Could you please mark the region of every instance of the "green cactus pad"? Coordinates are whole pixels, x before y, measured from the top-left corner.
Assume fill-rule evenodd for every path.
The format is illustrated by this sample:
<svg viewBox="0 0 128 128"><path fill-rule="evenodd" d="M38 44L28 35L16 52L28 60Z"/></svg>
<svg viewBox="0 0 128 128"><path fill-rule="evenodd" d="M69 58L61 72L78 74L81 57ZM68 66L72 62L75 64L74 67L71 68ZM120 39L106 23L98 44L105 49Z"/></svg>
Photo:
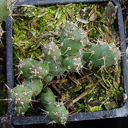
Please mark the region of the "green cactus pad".
<svg viewBox="0 0 128 128"><path fill-rule="evenodd" d="M20 115L26 112L28 108L29 104L29 100L30 100L32 96L32 92L29 87L27 87L23 85L16 85L18 86L14 87L10 93L10 99L11 99L13 104L15 105L17 114Z"/></svg>
<svg viewBox="0 0 128 128"><path fill-rule="evenodd" d="M53 102L55 102L55 97L52 91L49 87L45 88L40 94L40 100L42 104L42 105L46 106L52 103Z"/></svg>
<svg viewBox="0 0 128 128"><path fill-rule="evenodd" d="M69 71L74 72L78 72L80 69L81 68L83 67L81 60L81 58L79 57L73 56L69 56L65 58L64 57L63 63L64 67Z"/></svg>
<svg viewBox="0 0 128 128"><path fill-rule="evenodd" d="M58 76L62 74L66 71L66 68L62 66L64 65L61 64L61 61L56 61L58 62L52 61L48 62L47 62L50 68L49 73L54 76Z"/></svg>
<svg viewBox="0 0 128 128"><path fill-rule="evenodd" d="M18 67L18 68L22 73L24 77L30 77L32 74L30 72L31 69L34 68L37 62L36 60L31 59L27 58L27 59L20 60Z"/></svg>
<svg viewBox="0 0 128 128"><path fill-rule="evenodd" d="M48 43L43 45L42 56L45 57L45 60L50 61L52 59L56 61L60 56L61 54L59 47L56 45L54 41L52 41Z"/></svg>
<svg viewBox="0 0 128 128"><path fill-rule="evenodd" d="M62 27L61 36L61 43L62 41L61 45L60 50L62 54L62 55L69 56L73 56L75 55L83 49L86 45L88 40L87 34L88 33L78 28L74 23L70 22L66 22L63 28Z"/></svg>
<svg viewBox="0 0 128 128"><path fill-rule="evenodd" d="M0 0L0 22L1 22L7 18L12 11L12 9L11 0Z"/></svg>
<svg viewBox="0 0 128 128"><path fill-rule="evenodd" d="M106 67L117 64L118 60L120 59L120 55L121 53L118 48L115 44L108 44L104 42L103 44L98 44L93 46L87 51L85 53L83 57L86 62L89 62L93 65L98 66L102 66Z"/></svg>
<svg viewBox="0 0 128 128"><path fill-rule="evenodd" d="M65 38L72 38L72 32L75 31L75 33L78 29L77 25L72 22L68 21L62 26L61 35L60 34L61 39L61 42L63 42Z"/></svg>
<svg viewBox="0 0 128 128"><path fill-rule="evenodd" d="M25 80L23 84L27 87L29 87L32 91L33 92L32 97L33 97L39 94L41 91L43 87L43 84L40 79L29 79Z"/></svg>
<svg viewBox="0 0 128 128"><path fill-rule="evenodd" d="M27 111L29 107L29 104L25 104L24 107L20 105L19 106L15 106L14 108L15 112L17 115L21 115L24 116L24 115Z"/></svg>
<svg viewBox="0 0 128 128"><path fill-rule="evenodd" d="M21 72L22 73L24 77L31 78L38 78L43 79L49 72L49 66L45 63L41 63L38 61L32 59L26 58L28 59L24 59L20 61L18 67Z"/></svg>
<svg viewBox="0 0 128 128"><path fill-rule="evenodd" d="M52 120L50 121L55 121L56 123L65 125L66 122L68 118L68 112L64 105L62 104L64 103L58 102L54 102L51 104L46 106L46 111L49 112L48 117Z"/></svg>
<svg viewBox="0 0 128 128"><path fill-rule="evenodd" d="M49 82L53 80L52 79L55 77L53 75L49 74L47 75L43 78L44 83L45 82Z"/></svg>
<svg viewBox="0 0 128 128"><path fill-rule="evenodd" d="M33 74L33 78L39 78L43 79L46 75L48 75L50 69L48 64L44 63L42 63L38 62L35 66L35 68L31 70L33 73L35 74ZM33 71L34 71L35 72L33 72ZM36 73L36 71L37 71L37 72Z"/></svg>

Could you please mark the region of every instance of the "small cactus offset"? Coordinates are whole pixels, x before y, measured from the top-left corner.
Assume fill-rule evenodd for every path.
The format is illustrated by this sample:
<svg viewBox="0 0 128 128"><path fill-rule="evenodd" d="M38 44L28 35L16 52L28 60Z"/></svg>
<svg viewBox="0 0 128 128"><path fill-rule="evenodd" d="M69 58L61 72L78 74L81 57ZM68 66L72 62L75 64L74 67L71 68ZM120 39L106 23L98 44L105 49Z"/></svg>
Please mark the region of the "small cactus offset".
<svg viewBox="0 0 128 128"><path fill-rule="evenodd" d="M50 104L55 101L55 97L52 91L49 87L45 88L40 94L40 100L43 105L46 106Z"/></svg>
<svg viewBox="0 0 128 128"><path fill-rule="evenodd" d="M47 75L43 78L43 81L47 83L51 81L53 81L51 80L55 77L53 75L49 74Z"/></svg>
<svg viewBox="0 0 128 128"><path fill-rule="evenodd" d="M50 121L54 121L54 123L62 124L65 125L68 118L68 110L67 110L62 102L55 102L51 103L51 104L46 106L46 110L48 113L48 117L52 120Z"/></svg>
<svg viewBox="0 0 128 128"><path fill-rule="evenodd" d="M69 56L67 57L63 60L63 64L65 68L69 71L74 72L79 72L79 71L83 66L81 60L81 59L82 58L73 56Z"/></svg>
<svg viewBox="0 0 128 128"><path fill-rule="evenodd" d="M60 57L61 53L59 48L55 43L53 40L48 43L43 45L42 55L45 59L47 61L51 61L53 59L55 61Z"/></svg>
<svg viewBox="0 0 128 128"><path fill-rule="evenodd" d="M63 66L62 62L63 58L61 57L57 59L56 62L53 60L47 62L50 68L49 73L53 76L58 76L63 74L66 70L67 69Z"/></svg>
<svg viewBox="0 0 128 128"><path fill-rule="evenodd" d="M23 82L23 83L25 86L30 88L32 92L32 97L33 97L39 94L41 91L43 87L43 84L41 80L37 79L28 79Z"/></svg>
<svg viewBox="0 0 128 128"><path fill-rule="evenodd" d="M23 82L22 84L18 85L12 89L8 89L10 90L10 100L14 105L15 107L14 108L17 115L24 115L27 111L32 100L31 101L32 97L33 97L37 96L41 91L43 87L43 86L42 82L38 79L28 79L24 81Z"/></svg>
<svg viewBox="0 0 128 128"><path fill-rule="evenodd" d="M18 85L12 89L10 91L10 99L15 106L15 112L19 115L24 115L27 110L28 110L29 104L30 101L32 96L32 92L29 87L27 87L22 84L23 85Z"/></svg>
<svg viewBox="0 0 128 128"><path fill-rule="evenodd" d="M12 11L14 4L15 1L13 0L0 0L0 22L4 21L12 12Z"/></svg>
<svg viewBox="0 0 128 128"><path fill-rule="evenodd" d="M31 78L40 78L41 79L45 77L49 72L49 68L48 64L44 63L42 63L38 61L31 59L27 58L27 59L20 60L18 67L18 68L20 72L20 75L21 73L24 77Z"/></svg>
<svg viewBox="0 0 128 128"><path fill-rule="evenodd" d="M42 104L46 107L46 112L48 113L46 113L49 118L50 118L53 123L56 123L65 125L68 118L68 110L67 110L62 102L56 102L55 97L52 91L48 86L47 89L46 87L40 95L40 99Z"/></svg>
<svg viewBox="0 0 128 128"><path fill-rule="evenodd" d="M67 21L65 24L65 25L62 26L61 36L60 40L61 38L61 45L60 50L62 54L62 55L67 56L73 56L77 54L82 51L82 49L86 46L88 41L87 32L84 31L79 28L78 27L77 25L71 22Z"/></svg>
<svg viewBox="0 0 128 128"><path fill-rule="evenodd" d="M93 65L101 67L107 67L112 65L116 65L121 56L121 51L120 53L118 46L117 48L115 44L109 44L105 42L102 42L102 43L94 45L88 50L85 52L83 57L85 61Z"/></svg>

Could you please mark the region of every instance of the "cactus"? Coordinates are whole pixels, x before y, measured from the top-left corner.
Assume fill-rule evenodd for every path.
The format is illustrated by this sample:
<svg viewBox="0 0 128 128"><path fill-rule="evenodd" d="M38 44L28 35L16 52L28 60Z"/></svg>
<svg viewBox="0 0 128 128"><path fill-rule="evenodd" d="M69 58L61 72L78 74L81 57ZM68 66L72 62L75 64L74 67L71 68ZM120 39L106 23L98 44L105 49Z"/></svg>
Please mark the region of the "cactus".
<svg viewBox="0 0 128 128"><path fill-rule="evenodd" d="M52 91L48 86L40 95L40 100L43 105L46 106L46 112L48 113L46 113L51 120L52 121L54 121L54 123L57 123L65 125L66 122L68 118L68 112L63 103L61 102L56 102L55 97Z"/></svg>
<svg viewBox="0 0 128 128"><path fill-rule="evenodd" d="M53 80L52 79L55 77L53 75L49 74L47 75L43 78L44 83L45 82L49 82Z"/></svg>
<svg viewBox="0 0 128 128"><path fill-rule="evenodd" d="M54 102L46 106L46 110L48 113L48 117L53 121L56 123L65 125L68 118L68 112L63 103L61 102Z"/></svg>
<svg viewBox="0 0 128 128"><path fill-rule="evenodd" d="M83 57L85 61L93 65L103 67L107 67L112 65L116 65L117 64L119 59L120 59L121 53L119 50L118 46L117 48L115 44L110 44L103 42L102 43L95 45L93 45L90 49L86 51Z"/></svg>
<svg viewBox="0 0 128 128"><path fill-rule="evenodd" d="M54 76L58 76L63 74L66 70L65 66L64 68L63 66L64 65L62 65L60 60L55 61L57 62L53 61L51 61L47 62L50 68L49 73Z"/></svg>
<svg viewBox="0 0 128 128"><path fill-rule="evenodd" d="M78 72L80 69L81 68L83 67L81 60L81 58L79 57L73 56L69 56L65 58L64 57L63 63L64 67L69 71L74 72Z"/></svg>
<svg viewBox="0 0 128 128"><path fill-rule="evenodd" d="M87 36L87 32L84 31L77 27L77 25L71 22L68 21L64 24L66 25L63 25L61 33L61 45L60 50L62 54L62 55L67 56L73 56L79 53L86 45L88 40Z"/></svg>
<svg viewBox="0 0 128 128"><path fill-rule="evenodd" d="M68 118L68 112L63 103L61 102L56 102L55 96L54 95L52 91L49 87L46 88L41 92L43 85L41 81L45 82L49 82L56 76L62 75L65 71L74 72L80 73L79 72L79 70L84 67L85 61L94 65L94 66L98 66L102 68L107 67L113 65L117 65L118 61L120 58L121 54L118 48L115 44L109 44L104 42L100 42L92 46L89 50L85 51L85 46L87 45L88 41L88 36L87 38L88 33L79 28L77 25L71 22L67 21L62 27L62 29L60 35L60 41L61 39L60 48L53 40L53 39L48 42L47 44L43 44L42 54L41 57L43 57L43 62L39 62L39 61L27 58L27 59L20 60L18 67L18 69L23 76L32 79L28 79L23 82L24 86L22 85L17 86L10 92L10 96L15 106L16 113L20 115L24 114L27 111L31 97L33 97L39 94L40 92L40 99L41 103L45 106L46 110L48 116L53 122L65 125L66 122ZM26 95L30 93L31 95L29 96Z"/></svg>
<svg viewBox="0 0 128 128"><path fill-rule="evenodd" d="M49 61L54 60L55 61L60 57L61 53L59 48L55 43L53 40L48 43L43 45L42 56L46 59L44 60Z"/></svg>
<svg viewBox="0 0 128 128"><path fill-rule="evenodd" d="M40 100L43 105L46 106L50 104L55 101L55 97L52 91L49 87L45 88L40 94Z"/></svg>
<svg viewBox="0 0 128 128"><path fill-rule="evenodd" d="M15 112L19 115L24 115L27 110L28 110L29 102L31 100L32 94L32 90L31 92L30 88L27 87L22 84L23 85L18 85L12 89L11 88L10 94L10 98L12 102L15 106Z"/></svg>
<svg viewBox="0 0 128 128"><path fill-rule="evenodd" d="M12 0L0 0L0 22L4 21L9 15L10 14L12 13L12 9L14 4L14 1Z"/></svg>
<svg viewBox="0 0 128 128"><path fill-rule="evenodd" d="M43 82L42 84L41 80L37 79L30 79L32 80L28 79L23 82L23 83L25 86L30 88L32 92L32 97L33 97L39 94L41 91L43 87Z"/></svg>
<svg viewBox="0 0 128 128"><path fill-rule="evenodd" d="M27 58L27 59L20 60L18 67L20 71L20 74L23 74L24 77L31 78L38 78L43 79L49 72L49 66L45 63L41 63L35 60Z"/></svg>

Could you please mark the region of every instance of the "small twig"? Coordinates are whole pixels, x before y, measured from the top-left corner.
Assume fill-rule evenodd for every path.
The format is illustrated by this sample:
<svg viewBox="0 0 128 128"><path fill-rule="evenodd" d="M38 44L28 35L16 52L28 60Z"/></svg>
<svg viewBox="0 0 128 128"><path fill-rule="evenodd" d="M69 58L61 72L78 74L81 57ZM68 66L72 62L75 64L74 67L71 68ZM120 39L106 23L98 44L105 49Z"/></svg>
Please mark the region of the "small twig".
<svg viewBox="0 0 128 128"><path fill-rule="evenodd" d="M61 93L61 92L53 83L52 86L60 95Z"/></svg>
<svg viewBox="0 0 128 128"><path fill-rule="evenodd" d="M69 74L68 77L68 78L73 81L76 85L81 85L81 84L78 80L73 77L72 78Z"/></svg>
<svg viewBox="0 0 128 128"><path fill-rule="evenodd" d="M109 87L111 86L107 83L105 78L104 77L103 75L102 78L102 79L107 86L108 87Z"/></svg>

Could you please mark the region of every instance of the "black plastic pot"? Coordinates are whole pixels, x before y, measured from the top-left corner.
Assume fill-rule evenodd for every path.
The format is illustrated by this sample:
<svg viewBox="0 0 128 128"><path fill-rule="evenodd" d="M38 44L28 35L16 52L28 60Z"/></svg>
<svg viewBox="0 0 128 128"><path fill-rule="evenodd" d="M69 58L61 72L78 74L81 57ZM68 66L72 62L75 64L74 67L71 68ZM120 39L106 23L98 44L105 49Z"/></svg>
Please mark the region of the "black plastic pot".
<svg viewBox="0 0 128 128"><path fill-rule="evenodd" d="M128 115L128 101L127 99L123 107L111 110L107 110L95 112L87 113L89 112L80 112L70 117L69 116L68 122L76 121L89 120L98 119L111 118L120 117L124 117ZM14 83L13 66L13 57L12 38L12 20L9 16L6 20L6 25L5 29L6 33L6 75L7 85L11 88L13 88ZM121 47L121 51L123 51L122 60L122 72L124 80L124 86L125 92L128 96L128 73L126 59L126 47L125 36L124 32L123 19L121 7L119 3L115 0L112 0L113 3L117 6L118 6L118 11L117 15L118 19L119 35L120 40L122 43ZM31 116L21 117L13 114L13 109L14 108L10 107L10 103L8 103L8 113L11 113L12 115L12 123L15 125L23 125L34 124L38 124L49 123L50 121L48 117L43 120L44 116L45 115ZM18 5L41 5L59 4L74 3L83 3L81 2L88 3L106 2L109 0L20 0L15 4ZM7 95L9 95L9 91L8 90Z"/></svg>

